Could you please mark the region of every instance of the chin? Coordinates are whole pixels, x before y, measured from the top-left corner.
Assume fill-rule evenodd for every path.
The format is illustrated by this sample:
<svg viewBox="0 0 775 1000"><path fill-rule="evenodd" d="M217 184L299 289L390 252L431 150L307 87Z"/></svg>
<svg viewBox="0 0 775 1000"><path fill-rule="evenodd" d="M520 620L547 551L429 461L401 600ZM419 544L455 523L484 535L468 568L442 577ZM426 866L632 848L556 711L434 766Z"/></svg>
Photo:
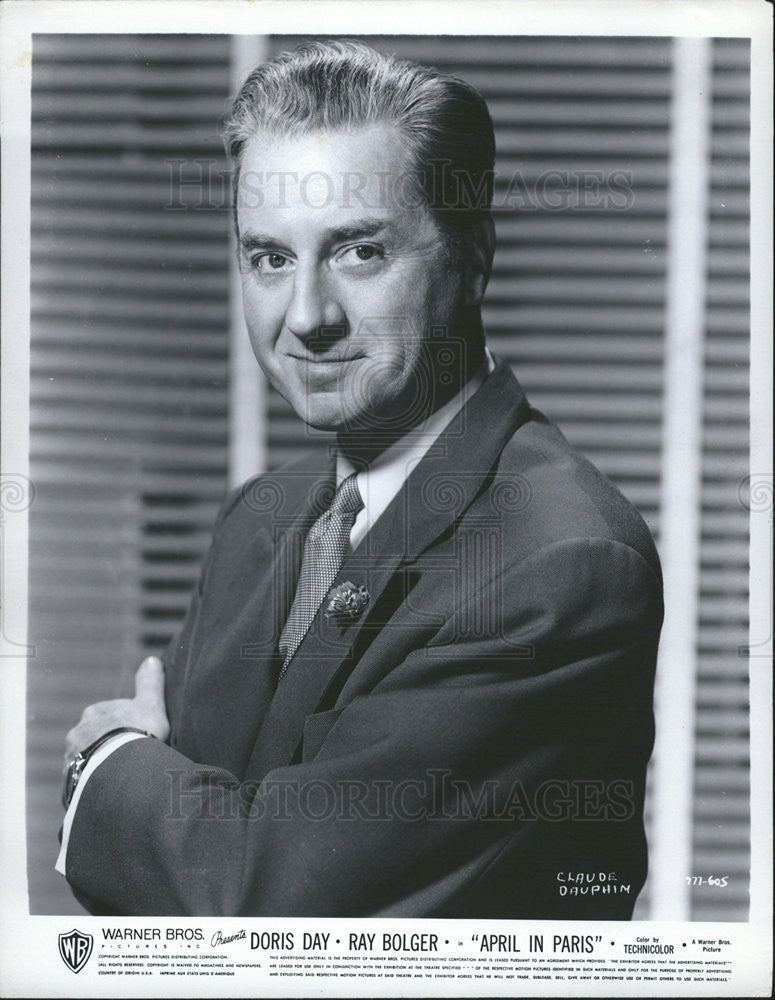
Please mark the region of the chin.
<svg viewBox="0 0 775 1000"><path fill-rule="evenodd" d="M336 433L340 432L345 425L341 419L328 418L324 416L318 417L312 414L299 415L308 428L321 432Z"/></svg>
<svg viewBox="0 0 775 1000"><path fill-rule="evenodd" d="M356 404L351 398L348 405L347 395L335 390L330 392L320 392L312 394L300 394L298 405L291 401L298 416L309 426L317 430L335 432L344 431L360 427L375 429L380 426L381 421L377 415Z"/></svg>
<svg viewBox="0 0 775 1000"><path fill-rule="evenodd" d="M329 404L323 401L310 403L309 399L305 399L300 406L294 408L297 414L306 425L318 431L337 432L347 425L348 417L342 410L338 400L332 400Z"/></svg>
<svg viewBox="0 0 775 1000"><path fill-rule="evenodd" d="M296 410L297 414L309 427L320 431L340 433L375 433L389 428L390 422L385 416L381 416L377 413L353 412L342 412L341 408L308 407L304 410Z"/></svg>

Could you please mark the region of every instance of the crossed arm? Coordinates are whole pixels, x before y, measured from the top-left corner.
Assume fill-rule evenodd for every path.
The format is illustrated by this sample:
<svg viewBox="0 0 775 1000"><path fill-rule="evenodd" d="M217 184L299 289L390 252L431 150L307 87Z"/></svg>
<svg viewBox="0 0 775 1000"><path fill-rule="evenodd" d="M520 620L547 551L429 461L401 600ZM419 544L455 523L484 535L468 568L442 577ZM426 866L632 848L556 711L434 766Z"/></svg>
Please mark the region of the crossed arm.
<svg viewBox="0 0 775 1000"><path fill-rule="evenodd" d="M466 639L453 615L427 646L411 653L374 688L332 712L307 720L317 735L302 761L241 782L228 772L191 761L164 743L160 668L142 665L135 699L92 710L71 733L73 745L92 736L91 724L159 727L160 740L141 739L118 748L88 780L72 824L66 875L76 891L121 914L473 916L627 918L646 873L641 802L652 736L651 685L661 614L661 591L652 571L637 553L620 543L569 543L554 545L512 568L497 582L510 596L508 620L499 636ZM561 897L557 877L572 870L611 872L629 892ZM504 649L530 651L527 657L504 655Z"/></svg>

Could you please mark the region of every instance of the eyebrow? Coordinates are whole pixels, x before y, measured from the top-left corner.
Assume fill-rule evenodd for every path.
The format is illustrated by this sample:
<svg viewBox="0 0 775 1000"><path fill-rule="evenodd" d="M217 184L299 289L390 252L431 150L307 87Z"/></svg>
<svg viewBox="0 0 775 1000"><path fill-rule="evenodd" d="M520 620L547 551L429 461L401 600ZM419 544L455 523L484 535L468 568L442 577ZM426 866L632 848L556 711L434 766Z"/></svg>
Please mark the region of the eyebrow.
<svg viewBox="0 0 775 1000"><path fill-rule="evenodd" d="M324 238L326 242L335 243L351 239L370 238L384 231L395 232L397 227L389 220L376 218L364 218L354 220L346 224L325 231ZM275 239L263 233L247 231L240 237L240 247L247 252L282 247L283 241Z"/></svg>
<svg viewBox="0 0 775 1000"><path fill-rule="evenodd" d="M246 232L240 238L240 246L244 251L249 252L257 249L261 250L278 247L281 242L261 233Z"/></svg>
<svg viewBox="0 0 775 1000"><path fill-rule="evenodd" d="M395 232L396 226L390 220L377 218L365 218L356 220L328 231L325 236L332 242L337 242L360 237L367 238L372 237L383 231Z"/></svg>

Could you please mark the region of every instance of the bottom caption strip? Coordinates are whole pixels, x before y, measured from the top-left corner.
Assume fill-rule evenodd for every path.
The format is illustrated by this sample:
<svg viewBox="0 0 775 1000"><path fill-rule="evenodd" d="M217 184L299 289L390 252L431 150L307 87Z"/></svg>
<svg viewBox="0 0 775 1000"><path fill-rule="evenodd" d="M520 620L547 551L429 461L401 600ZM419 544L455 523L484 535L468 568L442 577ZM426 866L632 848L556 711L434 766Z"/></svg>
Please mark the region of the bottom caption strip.
<svg viewBox="0 0 775 1000"><path fill-rule="evenodd" d="M523 992L526 985L548 981L567 984L568 989L617 984L669 987L679 984L722 984L731 982L734 970L732 942L724 937L670 936L613 931L591 934L565 933L491 933L484 931L462 935L450 932L334 931L253 931L246 928L225 932L197 927L104 927L91 934L75 928L58 936L60 956L73 973L89 970L80 980L96 976L103 984L154 979L168 981L180 978L240 980L247 975L266 981L346 981L386 988L399 982L428 986L459 983Z"/></svg>

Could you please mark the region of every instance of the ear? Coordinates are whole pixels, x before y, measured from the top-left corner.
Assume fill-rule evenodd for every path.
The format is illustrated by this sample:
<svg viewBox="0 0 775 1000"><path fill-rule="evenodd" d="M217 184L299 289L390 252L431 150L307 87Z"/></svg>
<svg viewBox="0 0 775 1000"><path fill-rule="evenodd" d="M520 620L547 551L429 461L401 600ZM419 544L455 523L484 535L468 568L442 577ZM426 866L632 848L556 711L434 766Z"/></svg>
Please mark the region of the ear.
<svg viewBox="0 0 775 1000"><path fill-rule="evenodd" d="M466 264L465 279L465 305L470 306L480 306L490 277L495 244L495 233L493 219L489 215L476 223L471 231L469 249L469 257Z"/></svg>

